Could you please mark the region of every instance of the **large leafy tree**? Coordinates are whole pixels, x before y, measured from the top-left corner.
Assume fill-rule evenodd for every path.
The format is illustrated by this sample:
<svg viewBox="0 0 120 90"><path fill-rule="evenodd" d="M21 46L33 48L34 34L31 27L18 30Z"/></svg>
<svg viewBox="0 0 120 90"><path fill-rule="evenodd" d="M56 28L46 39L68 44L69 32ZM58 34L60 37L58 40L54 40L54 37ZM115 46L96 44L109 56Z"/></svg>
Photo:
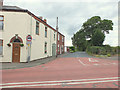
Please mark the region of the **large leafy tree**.
<svg viewBox="0 0 120 90"><path fill-rule="evenodd" d="M90 45L102 45L105 37L105 33L109 34L109 31L112 30L113 30L113 29L112 25L113 27L113 22L110 20L106 20L108 19L100 20L102 19L98 16L95 16L91 18L87 20L87 21L83 23L82 28L75 34L74 35L72 38L72 42L74 46L79 47L83 47L85 48L87 43L87 45ZM98 43L98 42L96 42L95 36L96 36L99 38L98 40L100 44L96 44L94 43ZM102 37L103 38L100 38L98 37ZM96 34L97 33L99 34Z"/></svg>
<svg viewBox="0 0 120 90"><path fill-rule="evenodd" d="M92 45L95 46L101 46L102 45L105 38L105 35L101 32L102 31L98 29L98 31L97 29L91 39Z"/></svg>
<svg viewBox="0 0 120 90"><path fill-rule="evenodd" d="M108 35L109 34L109 30L113 30L113 26L112 28L113 24L111 20L106 20L108 19L100 20L102 19L98 16L95 16L89 19L84 23L83 22L82 28L84 29L82 29L86 34L86 38L90 38L91 40L92 35L94 35L96 29L100 29L105 35L105 31Z"/></svg>

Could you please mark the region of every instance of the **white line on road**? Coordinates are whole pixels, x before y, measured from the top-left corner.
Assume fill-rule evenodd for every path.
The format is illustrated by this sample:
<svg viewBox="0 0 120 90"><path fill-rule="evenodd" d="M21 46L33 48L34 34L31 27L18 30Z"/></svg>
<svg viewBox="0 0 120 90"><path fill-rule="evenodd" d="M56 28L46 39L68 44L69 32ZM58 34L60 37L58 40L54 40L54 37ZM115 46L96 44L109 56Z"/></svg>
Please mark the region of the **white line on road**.
<svg viewBox="0 0 120 90"><path fill-rule="evenodd" d="M100 62L97 60L91 60L89 57L89 62Z"/></svg>
<svg viewBox="0 0 120 90"><path fill-rule="evenodd" d="M87 64L85 64L80 60L78 60L81 64L85 66Z"/></svg>
<svg viewBox="0 0 120 90"><path fill-rule="evenodd" d="M23 87L27 87L40 86L50 86L63 85L63 83L56 83L54 84L42 84L28 85L23 85L9 86L4 86L0 87L1 88L10 88ZM91 83L89 84L93 83L97 83L108 82L120 81L120 80L107 80L103 81L95 81L83 82L79 82L65 83L66 84L72 85L77 84L86 84Z"/></svg>
<svg viewBox="0 0 120 90"><path fill-rule="evenodd" d="M53 81L47 81L33 82L25 82L11 83L6 83L0 84L1 85L10 85L13 84L11 85L16 84L29 84L33 83L31 84L40 83L50 83L63 82L72 82L79 81L83 81L96 80L101 80L114 79L119 79L120 77L111 77L107 78L98 78L90 79L86 79L72 80L67 80Z"/></svg>

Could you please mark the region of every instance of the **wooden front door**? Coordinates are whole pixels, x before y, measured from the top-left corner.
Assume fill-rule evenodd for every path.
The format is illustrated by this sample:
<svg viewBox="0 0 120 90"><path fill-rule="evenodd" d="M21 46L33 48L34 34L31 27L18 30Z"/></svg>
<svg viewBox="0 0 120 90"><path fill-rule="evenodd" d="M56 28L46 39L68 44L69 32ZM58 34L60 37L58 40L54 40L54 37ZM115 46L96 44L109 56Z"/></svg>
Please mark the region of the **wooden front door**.
<svg viewBox="0 0 120 90"><path fill-rule="evenodd" d="M12 58L12 62L20 62L20 43L13 43Z"/></svg>

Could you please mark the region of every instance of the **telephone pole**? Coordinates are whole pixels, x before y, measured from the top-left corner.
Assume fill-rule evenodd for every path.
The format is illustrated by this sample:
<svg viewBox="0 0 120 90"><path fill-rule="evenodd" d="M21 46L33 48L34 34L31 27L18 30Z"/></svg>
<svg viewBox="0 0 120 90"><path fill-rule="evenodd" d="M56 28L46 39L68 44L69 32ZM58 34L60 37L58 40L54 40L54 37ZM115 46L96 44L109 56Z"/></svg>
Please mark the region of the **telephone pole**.
<svg viewBox="0 0 120 90"><path fill-rule="evenodd" d="M57 58L58 50L58 16L57 18L56 27L57 35L57 39L56 42L57 40L56 45L56 56Z"/></svg>

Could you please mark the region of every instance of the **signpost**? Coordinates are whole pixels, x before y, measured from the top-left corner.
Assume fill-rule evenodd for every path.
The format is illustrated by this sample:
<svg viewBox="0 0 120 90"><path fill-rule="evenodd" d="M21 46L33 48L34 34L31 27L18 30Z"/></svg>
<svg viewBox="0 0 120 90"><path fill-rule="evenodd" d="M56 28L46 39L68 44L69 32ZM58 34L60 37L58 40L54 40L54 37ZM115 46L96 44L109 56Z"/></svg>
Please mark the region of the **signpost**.
<svg viewBox="0 0 120 90"><path fill-rule="evenodd" d="M29 34L26 38L27 41L30 42L32 41L32 36L30 35Z"/></svg>
<svg viewBox="0 0 120 90"><path fill-rule="evenodd" d="M28 46L28 53L27 62L29 62L30 61L31 51L32 37L33 36L29 35L26 37L27 42L26 43Z"/></svg>

